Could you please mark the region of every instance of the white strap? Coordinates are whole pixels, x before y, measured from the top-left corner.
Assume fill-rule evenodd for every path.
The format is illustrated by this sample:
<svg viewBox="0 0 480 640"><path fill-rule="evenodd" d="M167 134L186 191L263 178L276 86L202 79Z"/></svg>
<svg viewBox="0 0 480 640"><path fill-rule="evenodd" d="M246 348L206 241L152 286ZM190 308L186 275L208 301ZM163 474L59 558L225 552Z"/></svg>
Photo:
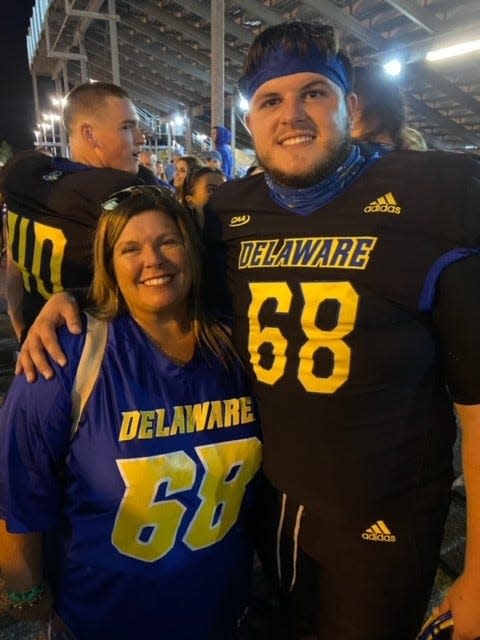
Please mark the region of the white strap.
<svg viewBox="0 0 480 640"><path fill-rule="evenodd" d="M87 329L84 347L79 362L71 393L72 407L72 417L71 439L73 438L77 430L80 419L94 387L98 377L103 359L108 336L108 326L107 322L95 318L87 313Z"/></svg>

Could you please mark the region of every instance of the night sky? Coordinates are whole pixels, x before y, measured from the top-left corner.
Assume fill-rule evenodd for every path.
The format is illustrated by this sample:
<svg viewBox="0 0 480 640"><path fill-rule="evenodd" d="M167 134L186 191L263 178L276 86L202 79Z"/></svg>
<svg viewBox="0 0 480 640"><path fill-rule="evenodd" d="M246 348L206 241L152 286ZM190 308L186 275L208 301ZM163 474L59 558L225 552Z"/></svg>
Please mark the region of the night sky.
<svg viewBox="0 0 480 640"><path fill-rule="evenodd" d="M26 44L26 37L34 0L2 0L0 11L0 141L5 140L16 150L29 148L33 146L33 130L35 126L32 83L28 67Z"/></svg>

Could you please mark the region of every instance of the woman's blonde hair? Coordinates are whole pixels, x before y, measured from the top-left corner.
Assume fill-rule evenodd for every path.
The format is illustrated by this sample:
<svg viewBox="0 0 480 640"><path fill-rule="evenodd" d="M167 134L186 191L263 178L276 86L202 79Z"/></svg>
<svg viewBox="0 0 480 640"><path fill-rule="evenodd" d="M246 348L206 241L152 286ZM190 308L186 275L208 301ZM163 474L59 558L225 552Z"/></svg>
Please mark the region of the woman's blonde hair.
<svg viewBox="0 0 480 640"><path fill-rule="evenodd" d="M207 348L226 364L236 358L231 343L228 329L223 325L213 320L206 311L204 303L203 260L203 251L200 239L191 216L176 200L173 194L167 188L151 186L136 186L113 194L108 201L103 204L103 210L98 223L94 243L94 274L91 289L91 296L94 306L92 312L96 317L109 321L121 314L128 312L128 308L118 287L113 264L114 248L123 230L130 219L139 214L149 210L157 210L167 215L175 222L184 244L192 275L192 285L189 302L189 308L196 345Z"/></svg>

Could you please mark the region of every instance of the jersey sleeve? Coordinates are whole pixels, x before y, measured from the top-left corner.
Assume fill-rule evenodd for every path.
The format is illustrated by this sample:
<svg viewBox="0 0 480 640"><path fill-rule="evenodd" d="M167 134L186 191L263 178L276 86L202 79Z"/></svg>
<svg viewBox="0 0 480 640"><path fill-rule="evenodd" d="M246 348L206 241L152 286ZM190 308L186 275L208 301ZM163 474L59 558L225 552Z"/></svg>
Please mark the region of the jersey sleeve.
<svg viewBox="0 0 480 640"><path fill-rule="evenodd" d="M19 533L49 530L56 524L62 500L62 480L70 442L71 414L71 389L83 340L83 336L70 336L69 343L62 342L70 362L64 370L53 363L55 377L49 381L41 377L34 383L27 383L23 375L15 378L9 390L4 404L0 411L0 518L5 520L9 531Z"/></svg>
<svg viewBox="0 0 480 640"><path fill-rule="evenodd" d="M213 196L209 201L205 208L205 223L203 231L203 239L205 247L205 288L207 303L207 307L215 312L217 316L228 323L232 315L232 304L227 282L227 252L222 233L222 226L219 218L216 213L215 207L211 203Z"/></svg>
<svg viewBox="0 0 480 640"><path fill-rule="evenodd" d="M480 254L478 253L452 264L443 271L438 281L436 301L433 313L435 323L439 331L448 386L453 399L456 403L469 405L480 403L480 336L479 332L480 322Z"/></svg>

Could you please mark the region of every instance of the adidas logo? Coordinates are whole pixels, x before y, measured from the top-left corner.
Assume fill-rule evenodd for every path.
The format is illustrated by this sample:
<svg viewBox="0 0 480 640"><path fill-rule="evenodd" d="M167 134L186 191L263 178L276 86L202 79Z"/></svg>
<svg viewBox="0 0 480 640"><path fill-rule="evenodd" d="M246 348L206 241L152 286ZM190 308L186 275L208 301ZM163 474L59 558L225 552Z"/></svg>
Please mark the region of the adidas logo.
<svg viewBox="0 0 480 640"><path fill-rule="evenodd" d="M364 208L364 212L369 213L393 213L397 215L401 213L401 208L396 201L392 193L390 192L378 198L372 202Z"/></svg>
<svg viewBox="0 0 480 640"><path fill-rule="evenodd" d="M229 225L230 227L234 227L241 226L248 223L250 220L250 215L248 214L242 214L244 215L233 216L230 221Z"/></svg>
<svg viewBox="0 0 480 640"><path fill-rule="evenodd" d="M372 525L368 528L362 534L362 538L365 540L371 541L392 542L396 542L396 538L391 532L386 525L382 520L377 520L377 522Z"/></svg>

